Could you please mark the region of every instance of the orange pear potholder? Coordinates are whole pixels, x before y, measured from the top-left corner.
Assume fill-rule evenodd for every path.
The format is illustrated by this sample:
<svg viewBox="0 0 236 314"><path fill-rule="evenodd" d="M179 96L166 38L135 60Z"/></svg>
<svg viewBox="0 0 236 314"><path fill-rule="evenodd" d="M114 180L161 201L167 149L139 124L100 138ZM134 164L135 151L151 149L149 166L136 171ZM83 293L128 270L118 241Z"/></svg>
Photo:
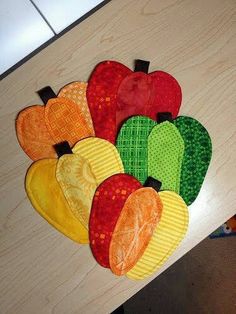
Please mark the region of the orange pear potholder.
<svg viewBox="0 0 236 314"><path fill-rule="evenodd" d="M87 102L86 92L87 90L87 82L82 82L76 81L66 85L59 91L58 96L59 97L61 97L69 99L76 103L81 109L81 111L82 111L87 124L92 130L93 132L92 136L94 136L93 125L91 116Z"/></svg>
<svg viewBox="0 0 236 314"><path fill-rule="evenodd" d="M88 243L88 232L80 222L73 214L56 179L56 169L57 159L43 159L33 163L27 172L25 185L27 194L33 206L40 215L44 218L54 227L72 240L83 244Z"/></svg>
<svg viewBox="0 0 236 314"><path fill-rule="evenodd" d="M66 141L72 146L79 140L94 135L94 131L92 127L88 125L81 109L77 104L70 100L65 98L48 98L55 95L49 86L39 92L40 98L47 104L43 106L38 105L29 107L21 111L18 116L16 122L16 130L18 139L21 146L26 153L32 160L36 160L44 158L50 158L55 157L52 146L59 142Z"/></svg>
<svg viewBox="0 0 236 314"><path fill-rule="evenodd" d="M114 145L105 140L91 137L82 140L76 144L73 150L75 154L66 154L59 158L59 160L57 164L56 177L74 214L81 222L87 230L92 202L97 186L109 177L115 174L124 172L123 165L119 155Z"/></svg>
<svg viewBox="0 0 236 314"><path fill-rule="evenodd" d="M144 187L133 192L126 201L119 217L112 235L109 251L109 257L110 267L113 273L120 276L128 272L136 263L142 255L147 246L160 219L162 210L162 203L158 194L152 187Z"/></svg>

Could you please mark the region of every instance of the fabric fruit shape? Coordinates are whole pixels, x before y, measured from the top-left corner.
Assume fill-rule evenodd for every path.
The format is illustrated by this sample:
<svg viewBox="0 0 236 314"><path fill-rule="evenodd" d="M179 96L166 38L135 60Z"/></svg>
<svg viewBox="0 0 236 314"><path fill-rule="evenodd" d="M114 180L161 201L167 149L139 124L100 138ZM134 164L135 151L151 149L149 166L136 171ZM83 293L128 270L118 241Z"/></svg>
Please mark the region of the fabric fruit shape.
<svg viewBox="0 0 236 314"><path fill-rule="evenodd" d="M149 276L158 270L172 254L176 249L179 245L183 239L187 231L189 218L189 215L187 206L183 200L179 195L174 192L170 191L163 191L159 193L161 201L163 205L162 214L159 222L155 229L152 237L150 241L143 254L134 267L126 274L128 278L132 279L137 280L143 279Z"/></svg>
<svg viewBox="0 0 236 314"><path fill-rule="evenodd" d="M91 116L87 102L86 92L87 90L87 82L82 82L76 81L66 85L59 91L58 96L59 97L61 97L69 99L74 102L80 107L82 112L83 112L87 125L91 128L92 132L93 132L93 125ZM96 135L93 133L92 136Z"/></svg>
<svg viewBox="0 0 236 314"><path fill-rule="evenodd" d="M212 154L212 144L211 139L209 134L202 124L198 121L190 117L185 116L181 116L173 121L175 125L179 131L185 143L185 147L181 169L180 188L180 194L185 201L187 205L190 205L197 197L199 193L208 169L210 162Z"/></svg>
<svg viewBox="0 0 236 314"><path fill-rule="evenodd" d="M149 118L142 116L136 116L129 119L125 122L119 133L116 145L124 165L125 172L137 177L143 184L149 175L150 176L161 181L163 190L171 190L179 192L180 177L181 167L184 150L184 142L178 130L169 120L168 122L169 116L164 115L158 115L157 123Z"/></svg>
<svg viewBox="0 0 236 314"><path fill-rule="evenodd" d="M109 250L112 234L125 202L131 193L142 187L141 183L138 180L131 176L126 174L116 174L107 179L99 185L95 193L92 205L89 224L89 234L90 246L93 254L98 263L102 266L108 268L110 267L109 258Z"/></svg>
<svg viewBox="0 0 236 314"><path fill-rule="evenodd" d="M157 181L150 177L145 185L146 187L142 187L130 194L125 203L118 219L114 230L112 234L109 251L109 261L112 272L117 275L123 275L133 268L134 266L143 254L161 217L162 209L163 206L158 192L159 192L160 185L155 185L155 181ZM151 179L154 184L149 185ZM152 188L155 186L156 189Z"/></svg>
<svg viewBox="0 0 236 314"><path fill-rule="evenodd" d="M97 187L107 178L115 174L124 172L123 165L119 155L115 147L109 142L98 138L93 137L80 140L73 149L74 154L66 154L60 157L57 164L56 175L57 180L64 193L66 199L74 214L80 221L85 228L88 229L88 225L92 201Z"/></svg>
<svg viewBox="0 0 236 314"><path fill-rule="evenodd" d="M33 163L29 169L26 176L26 182L25 184L27 195L36 211L54 227L72 240L83 244L88 243L88 232L86 229L74 215L56 179L56 173L57 159L43 159Z"/></svg>
<svg viewBox="0 0 236 314"><path fill-rule="evenodd" d="M157 112L168 111L172 113L173 117L177 116L182 100L182 95L180 86L174 77L167 73L162 71L156 71L148 74L149 62L137 59L134 72L119 62L113 61L104 61L98 64L92 73L88 83L87 94L87 98L92 118L96 136L106 139L113 143L115 142L117 133L125 120L134 115L144 115L149 117L155 119Z"/></svg>
<svg viewBox="0 0 236 314"><path fill-rule="evenodd" d="M151 119L144 116L135 116L128 119L123 125L118 134L116 145L118 151L120 155L123 162L125 172L135 177L143 184L146 180L148 176L148 137L152 129L157 123Z"/></svg>
<svg viewBox="0 0 236 314"><path fill-rule="evenodd" d="M35 105L22 110L19 114L16 121L16 129L18 140L22 148L31 159L35 160L52 157L56 157L53 148L54 144L67 140L72 147L78 140L94 135L94 131L92 127L87 124L84 114L80 107L75 103L69 99L57 97L51 89L50 87L46 87L38 92L41 98L44 102L46 106Z"/></svg>

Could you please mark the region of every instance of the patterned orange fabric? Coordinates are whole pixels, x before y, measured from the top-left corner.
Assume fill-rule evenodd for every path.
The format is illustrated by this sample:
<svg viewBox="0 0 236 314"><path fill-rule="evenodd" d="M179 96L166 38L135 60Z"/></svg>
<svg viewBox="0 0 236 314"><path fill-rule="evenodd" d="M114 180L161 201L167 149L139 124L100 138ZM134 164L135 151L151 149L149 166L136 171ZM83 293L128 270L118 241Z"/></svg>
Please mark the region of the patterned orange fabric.
<svg viewBox="0 0 236 314"><path fill-rule="evenodd" d="M88 83L84 82L80 82L76 81L69 84L63 87L60 91L57 97L61 97L69 99L76 103L80 108L84 117L86 122L93 132L93 136L95 135L93 129L93 125L92 120L87 102L86 92Z"/></svg>
<svg viewBox="0 0 236 314"><path fill-rule="evenodd" d="M92 128L88 126L81 110L79 106L72 101L68 99L64 98L55 98L49 100L45 108L45 121L48 129L51 135L55 142L68 141L71 147L79 140L93 135L94 133Z"/></svg>
<svg viewBox="0 0 236 314"><path fill-rule="evenodd" d="M128 272L137 262L144 252L160 219L162 211L162 203L158 194L154 189L150 187L141 188L132 193L127 199L116 224L111 240L109 252L109 261L112 272L119 276Z"/></svg>
<svg viewBox="0 0 236 314"><path fill-rule="evenodd" d="M22 148L25 152L32 160L36 160L48 157L49 158L55 158L56 154L53 146L54 142L46 126L44 118L44 113L45 107L40 105L36 105L27 108L21 111L18 116L16 122L16 129L18 140ZM35 136L37 133L37 137Z"/></svg>

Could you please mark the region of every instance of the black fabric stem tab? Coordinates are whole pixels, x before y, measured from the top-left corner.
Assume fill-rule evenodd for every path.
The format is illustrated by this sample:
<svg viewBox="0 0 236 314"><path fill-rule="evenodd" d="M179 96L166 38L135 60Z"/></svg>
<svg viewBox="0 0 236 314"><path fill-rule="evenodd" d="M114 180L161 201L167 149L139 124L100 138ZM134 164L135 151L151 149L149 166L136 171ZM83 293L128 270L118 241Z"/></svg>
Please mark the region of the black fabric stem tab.
<svg viewBox="0 0 236 314"><path fill-rule="evenodd" d="M150 62L148 61L138 59L136 60L135 61L135 67L134 72L141 72L148 73L148 69L149 69Z"/></svg>
<svg viewBox="0 0 236 314"><path fill-rule="evenodd" d="M158 193L161 187L162 183L156 179L150 176L146 179L146 180L144 184L144 187L151 187L157 191Z"/></svg>
<svg viewBox="0 0 236 314"><path fill-rule="evenodd" d="M173 122L173 120L171 112L160 112L158 113L157 114L157 122L160 123L164 122L165 121Z"/></svg>
<svg viewBox="0 0 236 314"><path fill-rule="evenodd" d="M44 104L46 104L47 103L49 99L54 98L58 97L57 96L54 92L50 86L47 86L43 88L38 91L37 92Z"/></svg>
<svg viewBox="0 0 236 314"><path fill-rule="evenodd" d="M65 154L73 154L73 153L68 142L66 141L64 141L60 143L54 145L54 148L58 156L58 158L59 158Z"/></svg>

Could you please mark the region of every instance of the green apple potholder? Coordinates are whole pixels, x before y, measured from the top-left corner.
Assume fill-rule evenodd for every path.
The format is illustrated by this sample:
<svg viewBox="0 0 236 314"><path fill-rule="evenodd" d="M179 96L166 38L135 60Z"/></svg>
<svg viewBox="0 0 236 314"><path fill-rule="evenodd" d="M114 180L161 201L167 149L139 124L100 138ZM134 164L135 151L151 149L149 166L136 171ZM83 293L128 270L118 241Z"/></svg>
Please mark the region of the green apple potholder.
<svg viewBox="0 0 236 314"><path fill-rule="evenodd" d="M181 116L173 121L175 126L177 127L184 141L185 147L182 165L181 169L180 188L180 194L188 206L197 198L205 177L211 159L212 151L212 143L209 134L202 124L193 118L184 116Z"/></svg>
<svg viewBox="0 0 236 314"><path fill-rule="evenodd" d="M181 169L184 151L184 142L178 130L174 124L168 121L166 121L159 124L152 128L151 132L148 138L148 175L162 182L162 190L169 190L174 192L179 193L180 187L180 181Z"/></svg>
<svg viewBox="0 0 236 314"><path fill-rule="evenodd" d="M121 158L123 162L125 173L132 175L138 179L142 184L146 181L147 177L148 149L148 143L147 139L152 129L156 124L156 122L149 118L144 116L135 116L128 119L123 125L117 137L116 146L120 154Z"/></svg>

